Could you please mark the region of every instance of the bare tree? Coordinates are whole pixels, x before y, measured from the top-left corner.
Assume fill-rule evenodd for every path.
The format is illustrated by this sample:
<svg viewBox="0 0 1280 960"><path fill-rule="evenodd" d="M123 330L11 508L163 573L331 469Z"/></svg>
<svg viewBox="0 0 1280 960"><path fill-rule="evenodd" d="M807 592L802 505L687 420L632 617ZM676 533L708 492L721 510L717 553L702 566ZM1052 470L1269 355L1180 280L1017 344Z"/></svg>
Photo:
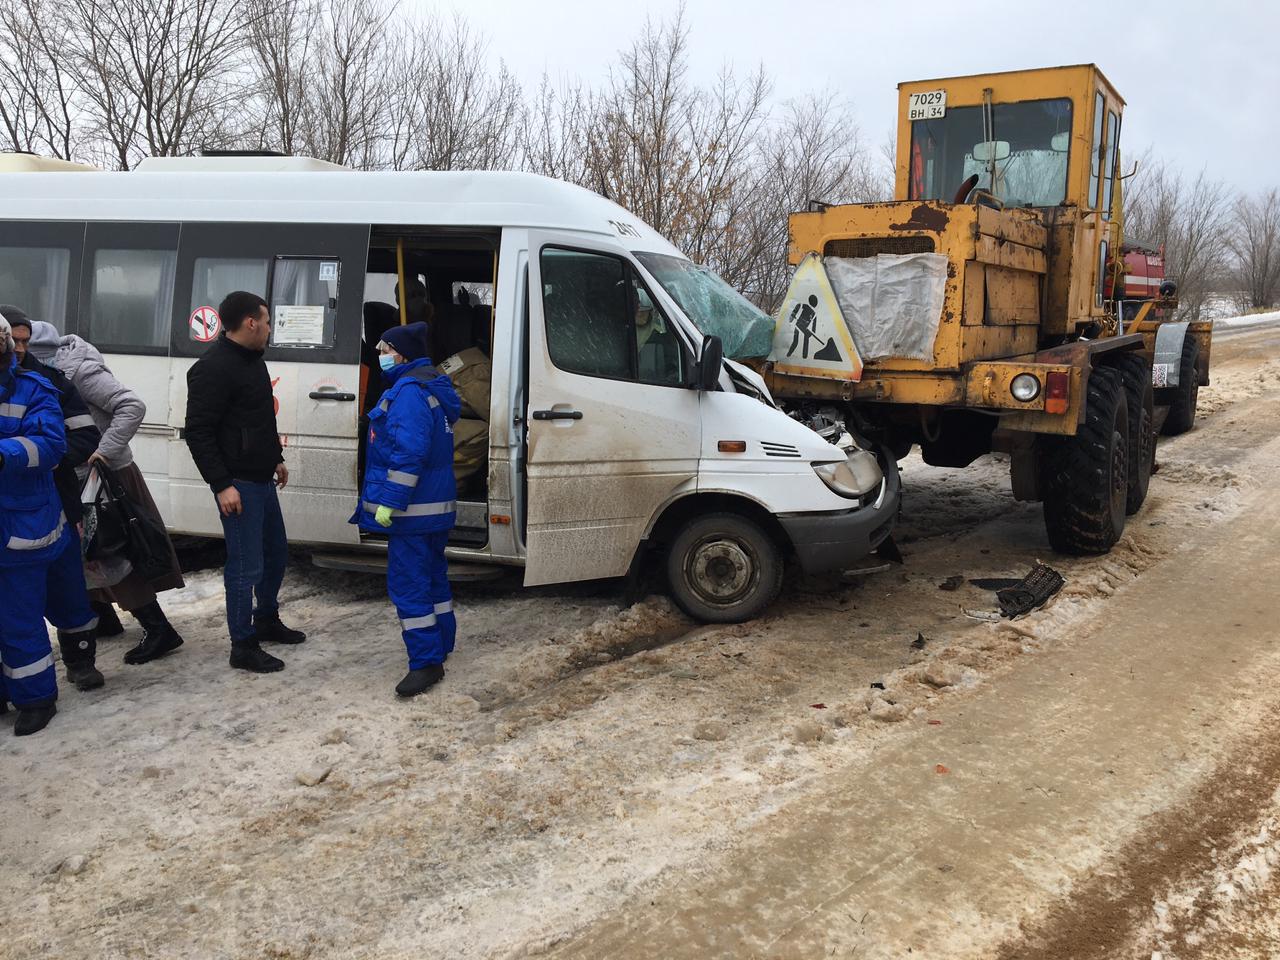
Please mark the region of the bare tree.
<svg viewBox="0 0 1280 960"><path fill-rule="evenodd" d="M307 126L314 111L308 98L315 69L317 38L323 10L318 0L246 0L245 18L248 30L242 73L249 85L255 86L254 95L246 98L245 105L249 112L248 135L261 148L288 154L301 153L309 139Z"/></svg>
<svg viewBox="0 0 1280 960"><path fill-rule="evenodd" d="M524 106L522 92L515 79L500 61L494 69L488 67L487 44L460 16L447 23L431 20L413 26L398 53L389 103L388 130L389 165L395 169L492 169L514 165L519 149Z"/></svg>
<svg viewBox="0 0 1280 960"><path fill-rule="evenodd" d="M77 116L81 84L67 53L71 29L60 8L55 8L50 0L4 0L0 5L0 122L11 150L47 153L62 159L72 159L79 145L81 131Z"/></svg>
<svg viewBox="0 0 1280 960"><path fill-rule="evenodd" d="M1215 284L1228 267L1228 228L1231 205L1228 192L1222 183L1210 179L1203 170L1191 181L1161 161L1144 157L1124 196L1126 235L1164 249L1167 273L1178 281L1180 306L1179 315L1186 319L1197 319Z"/></svg>
<svg viewBox="0 0 1280 960"><path fill-rule="evenodd" d="M1236 200L1230 234L1230 244L1236 258L1237 281L1246 301L1245 307L1254 309L1274 306L1280 298L1280 190L1273 188L1253 196L1241 196Z"/></svg>

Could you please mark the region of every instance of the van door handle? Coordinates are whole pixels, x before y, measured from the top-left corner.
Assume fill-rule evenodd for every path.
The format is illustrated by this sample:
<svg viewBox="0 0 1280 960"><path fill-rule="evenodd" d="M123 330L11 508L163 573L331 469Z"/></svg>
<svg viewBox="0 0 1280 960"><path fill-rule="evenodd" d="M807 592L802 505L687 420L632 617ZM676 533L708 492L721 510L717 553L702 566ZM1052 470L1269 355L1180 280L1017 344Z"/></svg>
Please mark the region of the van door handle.
<svg viewBox="0 0 1280 960"><path fill-rule="evenodd" d="M537 410L532 412L532 418L539 421L562 420L581 420L583 417L583 412L575 410Z"/></svg>
<svg viewBox="0 0 1280 960"><path fill-rule="evenodd" d="M357 399L354 393L317 390L309 393L309 398L315 400L330 400L346 402L353 402Z"/></svg>

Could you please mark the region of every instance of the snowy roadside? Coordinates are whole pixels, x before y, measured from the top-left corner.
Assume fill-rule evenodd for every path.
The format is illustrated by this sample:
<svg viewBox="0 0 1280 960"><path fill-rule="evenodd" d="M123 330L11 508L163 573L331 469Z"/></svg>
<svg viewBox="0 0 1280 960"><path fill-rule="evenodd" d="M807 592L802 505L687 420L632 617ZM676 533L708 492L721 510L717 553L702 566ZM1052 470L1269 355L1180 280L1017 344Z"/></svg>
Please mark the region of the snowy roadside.
<svg viewBox="0 0 1280 960"><path fill-rule="evenodd" d="M0 918L12 956L504 956L551 944L676 870L694 870L730 849L744 826L761 820L927 716L932 701L973 691L1047 644L1068 642L1075 624L1104 610L1108 597L1203 529L1240 509L1242 493L1263 480L1241 465L1251 442L1230 408L1280 395L1280 367L1239 360L1223 366L1201 399L1222 413L1191 434L1163 445L1149 503L1108 558L1050 559L1036 506L1012 501L1005 466L994 457L963 472L907 464L906 567L834 590L799 583L766 618L738 627L694 628L661 597L621 612L612 594L585 589L527 592L475 587L459 590L460 649L438 694L399 704L389 693L402 668L403 650L379 578L295 569L285 588L286 617L313 635L279 676L245 677L227 670L219 572L205 571L166 603L188 642L179 654L145 669L118 665L128 641L104 644L109 686L97 696L67 694L64 710L38 745L0 735L0 800L9 882L0 898ZM1017 623L991 624L966 619L958 608L993 610L994 597L965 580L952 592L938 589L950 577L1019 576L1038 555L1063 571L1069 586L1051 606Z"/></svg>

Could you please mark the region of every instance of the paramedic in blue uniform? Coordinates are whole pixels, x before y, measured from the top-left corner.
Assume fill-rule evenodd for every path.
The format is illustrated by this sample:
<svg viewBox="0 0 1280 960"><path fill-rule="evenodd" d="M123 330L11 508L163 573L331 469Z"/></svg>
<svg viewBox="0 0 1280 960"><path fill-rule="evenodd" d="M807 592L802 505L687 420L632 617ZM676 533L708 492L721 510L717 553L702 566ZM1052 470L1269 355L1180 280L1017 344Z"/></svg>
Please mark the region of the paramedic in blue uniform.
<svg viewBox="0 0 1280 960"><path fill-rule="evenodd" d="M456 511L452 424L460 414L461 402L450 380L432 366L428 353L428 325L419 322L393 328L385 333L377 347L386 388L377 407L370 411L367 464L361 500L353 519L363 530L388 534L387 592L397 611L409 660L409 671L396 687L396 694L406 698L420 694L444 677L443 662L452 649L456 626L452 606L445 549Z"/></svg>
<svg viewBox="0 0 1280 960"><path fill-rule="evenodd" d="M21 736L36 733L47 725L56 712L57 689L52 652L44 621L48 587L59 588L50 568L72 541L66 534L66 521L52 475L66 451L65 428L56 390L44 377L18 367L11 326L0 316L0 598L0 698L12 702L18 711L14 734Z"/></svg>

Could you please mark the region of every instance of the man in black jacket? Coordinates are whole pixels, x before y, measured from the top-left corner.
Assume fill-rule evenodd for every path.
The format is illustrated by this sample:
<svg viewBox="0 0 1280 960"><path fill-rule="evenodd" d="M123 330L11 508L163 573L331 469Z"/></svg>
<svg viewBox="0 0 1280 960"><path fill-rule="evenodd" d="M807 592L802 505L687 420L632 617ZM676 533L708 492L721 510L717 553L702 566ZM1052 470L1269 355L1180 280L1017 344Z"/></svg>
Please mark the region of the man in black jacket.
<svg viewBox="0 0 1280 960"><path fill-rule="evenodd" d="M40 362L27 348L32 332L32 322L23 310L5 303L0 310L11 325L14 348L20 367L40 374L57 390L65 429L67 450L53 472L53 478L69 527L74 530L73 540L51 567L46 597L46 619L55 626L67 680L82 692L104 686L104 677L96 667L96 644L98 632L98 618L91 606L85 581L78 531L83 515L77 471L99 447L100 435L87 406L73 384L58 369Z"/></svg>
<svg viewBox="0 0 1280 960"><path fill-rule="evenodd" d="M187 444L198 469L215 494L226 541L227 557L224 573L228 622L232 645L230 666L263 674L284 669L284 663L261 649L261 642L302 643L306 635L281 624L277 599L287 561L287 539L277 492L289 479L277 428L271 380L263 356L270 337L270 318L266 302L256 294L240 291L229 294L218 309L225 331L187 373L188 395L185 427Z"/></svg>

